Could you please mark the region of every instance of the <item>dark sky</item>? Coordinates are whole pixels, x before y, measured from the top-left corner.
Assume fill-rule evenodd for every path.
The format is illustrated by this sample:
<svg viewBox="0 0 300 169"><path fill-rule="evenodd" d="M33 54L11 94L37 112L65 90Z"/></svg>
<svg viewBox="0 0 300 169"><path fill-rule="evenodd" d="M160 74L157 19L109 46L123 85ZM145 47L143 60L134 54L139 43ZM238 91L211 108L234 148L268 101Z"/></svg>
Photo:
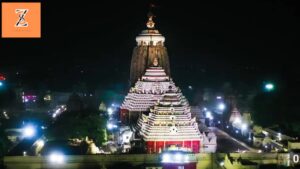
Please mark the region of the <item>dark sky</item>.
<svg viewBox="0 0 300 169"><path fill-rule="evenodd" d="M172 1L154 1L157 7L153 11L156 16L155 20L156 26L165 37L170 59L172 76L176 83L182 86L187 85L194 85L204 87L211 85L216 87L227 81L235 83L241 82L252 84L259 83L264 80L273 80L295 88L300 81L299 58L299 32L300 28L299 19L299 0L253 1L221 1L177 1ZM52 89L64 89L80 81L85 81L92 86L119 83L126 84L129 78L129 71L131 55L135 42L135 38L145 27L146 17L150 1L139 0L122 2L116 1L94 1L67 2L47 0L42 2L42 39L0 39L0 72L6 73L9 79L15 79L15 73L20 72L20 76L23 82L32 84L45 83Z"/></svg>

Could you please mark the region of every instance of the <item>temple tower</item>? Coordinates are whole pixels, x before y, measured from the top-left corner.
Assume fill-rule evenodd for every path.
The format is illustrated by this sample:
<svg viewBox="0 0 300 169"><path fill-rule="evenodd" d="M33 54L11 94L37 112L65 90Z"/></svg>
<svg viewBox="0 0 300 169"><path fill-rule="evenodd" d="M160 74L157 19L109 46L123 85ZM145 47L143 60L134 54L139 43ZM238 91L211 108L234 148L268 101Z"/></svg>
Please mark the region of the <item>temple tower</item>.
<svg viewBox="0 0 300 169"><path fill-rule="evenodd" d="M153 66L154 60L156 60L157 65L163 68L168 76L170 75L170 71L169 58L168 56L166 47L164 46L165 38L165 37L161 35L157 29L155 29L155 24L153 20L153 14L149 12L148 16L148 20L146 24L147 28L147 29L142 31L136 38L137 46L134 48L132 56L130 72L130 79L131 85L134 85L140 77L144 74L146 69L149 67Z"/></svg>

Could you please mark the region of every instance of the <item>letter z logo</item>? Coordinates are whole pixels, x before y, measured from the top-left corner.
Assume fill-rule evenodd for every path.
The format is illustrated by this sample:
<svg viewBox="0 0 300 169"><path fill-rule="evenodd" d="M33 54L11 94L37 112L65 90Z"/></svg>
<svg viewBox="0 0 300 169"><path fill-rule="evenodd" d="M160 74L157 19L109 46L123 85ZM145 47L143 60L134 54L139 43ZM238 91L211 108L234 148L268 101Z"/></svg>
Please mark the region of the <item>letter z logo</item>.
<svg viewBox="0 0 300 169"><path fill-rule="evenodd" d="M29 9L16 9L15 11L19 18L18 19L15 25L15 27L28 27L28 23L25 19L26 14L28 13Z"/></svg>
<svg viewBox="0 0 300 169"><path fill-rule="evenodd" d="M1 24L0 25L2 29L0 29L2 38L41 38L41 2L0 2L1 4L1 9L0 11L2 15L0 15L0 20Z"/></svg>

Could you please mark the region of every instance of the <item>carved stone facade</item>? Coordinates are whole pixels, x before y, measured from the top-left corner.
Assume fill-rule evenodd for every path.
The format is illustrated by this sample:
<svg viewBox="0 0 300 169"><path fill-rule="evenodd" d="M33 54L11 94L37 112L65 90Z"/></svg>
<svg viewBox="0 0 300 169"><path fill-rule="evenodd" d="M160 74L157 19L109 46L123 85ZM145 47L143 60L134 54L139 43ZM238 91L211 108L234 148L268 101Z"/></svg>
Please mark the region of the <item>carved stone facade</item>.
<svg viewBox="0 0 300 169"><path fill-rule="evenodd" d="M146 69L149 67L153 66L154 61L156 58L158 62L158 66L162 67L165 71L168 76L170 75L170 66L169 59L166 47L164 45L165 38L159 33L159 31L154 28L154 23L151 16L150 16L148 21L146 25L148 29L141 32L141 34L136 37L137 46L134 48L132 56L130 74L130 79L131 85L134 85L137 80L144 74Z"/></svg>

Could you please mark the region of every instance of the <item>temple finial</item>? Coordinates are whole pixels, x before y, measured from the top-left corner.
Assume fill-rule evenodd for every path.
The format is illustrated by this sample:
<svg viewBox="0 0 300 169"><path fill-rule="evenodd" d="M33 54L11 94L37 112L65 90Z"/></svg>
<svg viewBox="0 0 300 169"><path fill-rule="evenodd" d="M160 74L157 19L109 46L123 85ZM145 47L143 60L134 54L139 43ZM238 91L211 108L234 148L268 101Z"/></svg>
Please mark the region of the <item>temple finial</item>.
<svg viewBox="0 0 300 169"><path fill-rule="evenodd" d="M155 24L154 20L153 22L153 17L155 17L152 12L152 8L156 7L155 6L154 4L150 4L149 9L148 15L146 16L148 16L148 20L146 24L147 26L147 28L152 29L154 28Z"/></svg>

